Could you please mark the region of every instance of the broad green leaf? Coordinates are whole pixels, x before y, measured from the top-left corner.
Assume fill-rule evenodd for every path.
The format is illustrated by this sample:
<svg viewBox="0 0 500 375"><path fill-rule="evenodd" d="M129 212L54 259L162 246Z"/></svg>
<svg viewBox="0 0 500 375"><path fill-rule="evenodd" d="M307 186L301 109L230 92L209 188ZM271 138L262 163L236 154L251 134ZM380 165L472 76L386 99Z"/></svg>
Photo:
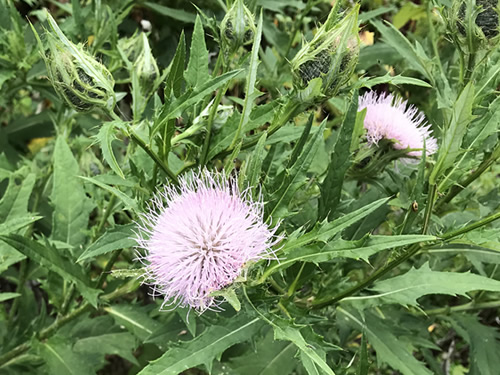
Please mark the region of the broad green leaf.
<svg viewBox="0 0 500 375"><path fill-rule="evenodd" d="M317 131L311 137L293 166L285 171L281 185L276 191L271 194L270 201L266 207L269 211L268 217L272 217L274 219L286 216L287 208L295 193L307 180L307 172L313 160L320 143L323 139L323 133L326 125L326 121L323 121Z"/></svg>
<svg viewBox="0 0 500 375"><path fill-rule="evenodd" d="M247 187L256 188L258 185L260 180L262 168L262 164L265 156L265 144L267 137L267 132L264 132L261 136L254 150L249 156L243 170L244 181L243 186L239 187L244 189Z"/></svg>
<svg viewBox="0 0 500 375"><path fill-rule="evenodd" d="M257 30L254 36L252 49L246 82L245 97L242 114L235 136L232 142L232 145L236 145L242 135L242 131L246 126L249 121L251 113L255 105L255 99L259 97L261 94L255 87L257 76L257 71L259 64L259 54L262 32L262 27L263 19L261 11L258 23Z"/></svg>
<svg viewBox="0 0 500 375"><path fill-rule="evenodd" d="M187 69L185 75L186 81L193 87L199 87L205 83L206 83L209 78L208 63L208 51L205 42L205 35L202 23L199 16L197 14L190 49L190 55Z"/></svg>
<svg viewBox="0 0 500 375"><path fill-rule="evenodd" d="M40 265L56 273L65 280L70 282L74 282L76 286L84 298L95 307L97 304L97 298L101 291L91 287L89 283L89 278L84 272L82 268L71 261L61 256L56 249L50 246L45 246L36 241L14 234L7 236L0 236L1 240Z"/></svg>
<svg viewBox="0 0 500 375"><path fill-rule="evenodd" d="M25 227L33 223L42 218L41 216L17 216L1 224L0 225L0 234L5 235L16 232L16 231Z"/></svg>
<svg viewBox="0 0 500 375"><path fill-rule="evenodd" d="M117 139L115 135L115 130L116 122L105 122L100 128L98 133L96 137L99 143L105 160L115 173L122 178L125 179L125 177L121 168L117 161L112 148L112 144L113 140Z"/></svg>
<svg viewBox="0 0 500 375"><path fill-rule="evenodd" d="M90 354L99 354L103 356L106 355L117 355L138 366L139 366L137 359L133 356L133 351L136 347L136 338L128 332L121 332L117 333L108 333L97 336L86 337L78 340L72 348L75 353Z"/></svg>
<svg viewBox="0 0 500 375"><path fill-rule="evenodd" d="M500 281L489 278L468 272L464 273L454 272L444 272L431 270L427 262L418 269L413 268L405 274L377 282L371 289L379 294L369 296L343 298L343 302L354 304L355 307L359 309L386 304L401 304L407 306L418 306L417 299L425 295L434 294L461 295L466 296L466 293L475 290L500 291Z"/></svg>
<svg viewBox="0 0 500 375"><path fill-rule="evenodd" d="M264 280L271 274L289 267L297 262L311 262L318 263L330 261L337 258L342 258L361 259L367 262L369 257L378 252L388 249L396 248L416 243L437 240L437 237L425 235L377 236L377 235L365 237L360 240L355 241L335 240L323 246L316 245L312 245L296 248L286 254L286 258L279 261L273 261L271 265L265 271L260 281Z"/></svg>
<svg viewBox="0 0 500 375"><path fill-rule="evenodd" d="M498 354L500 351L500 335L497 329L493 327L484 325L477 321L476 317L465 315L460 315L456 314L449 319L458 333L463 336L470 346L469 355L469 359L471 366L469 374L474 375L496 375L500 366L500 358Z"/></svg>
<svg viewBox="0 0 500 375"><path fill-rule="evenodd" d="M274 339L291 341L300 351L302 356L303 355L315 364L324 374L335 375L334 371L330 368L326 362L313 348L304 338L299 328L282 319L277 318L273 320L272 324L274 331Z"/></svg>
<svg viewBox="0 0 500 375"><path fill-rule="evenodd" d="M54 159L53 186L50 198L54 209L52 220L53 225L51 239L61 241L73 246L78 247L85 243L86 237L85 231L88 225L89 215L93 208L93 205L85 193L81 180L77 177L80 172L79 166L72 153L63 136L58 136L54 151Z"/></svg>
<svg viewBox="0 0 500 375"><path fill-rule="evenodd" d="M169 17L182 22L190 23L194 23L196 18L194 14L188 12L181 9L179 9L168 7L151 2L144 2L144 6L164 16Z"/></svg>
<svg viewBox="0 0 500 375"><path fill-rule="evenodd" d="M9 180L9 184L5 193L0 202L0 223L10 220L19 216L24 216L28 214L28 204L36 179L36 174L31 173L24 177L19 187L17 184L14 176Z"/></svg>
<svg viewBox="0 0 500 375"><path fill-rule="evenodd" d="M105 311L113 317L117 324L125 326L129 332L130 332L142 341L149 337L154 332L158 330L161 325L160 323L150 317L145 311L145 310L135 305L113 305L104 308Z"/></svg>
<svg viewBox="0 0 500 375"><path fill-rule="evenodd" d="M56 336L44 342L37 344L41 357L43 358L47 365L51 374L80 375L92 375L96 373L90 366L86 360L85 356L80 355L72 350L71 342L65 340L60 337Z"/></svg>
<svg viewBox="0 0 500 375"><path fill-rule="evenodd" d="M19 297L22 294L18 293L0 293L0 302L4 302L4 301Z"/></svg>
<svg viewBox="0 0 500 375"><path fill-rule="evenodd" d="M181 343L178 347L174 347L170 349L162 356L158 359L152 362L139 373L141 375L177 375L182 372L191 368L201 365L205 365L210 372L212 362L216 358L225 350L235 344L249 340L263 326L263 322L258 318L249 319L245 314L240 314L230 319L222 325L210 325L204 332L194 339L188 342Z"/></svg>
<svg viewBox="0 0 500 375"><path fill-rule="evenodd" d="M445 172L449 168L453 166L455 160L460 153L460 148L464 136L468 126L471 122L473 118L472 113L472 109L474 97L474 86L470 82L463 90L454 105L449 125L444 129L444 136L438 152L436 163L433 168L429 180L429 184L435 184L439 176Z"/></svg>
<svg viewBox="0 0 500 375"><path fill-rule="evenodd" d="M422 57L415 48L401 32L391 24L386 22L385 26L381 21L375 20L370 21L381 34L384 41L398 51L401 57L405 59L408 64L415 70L419 72L428 79L433 79L430 73L431 61Z"/></svg>
<svg viewBox="0 0 500 375"><path fill-rule="evenodd" d="M343 183L345 174L351 163L351 155L350 150L353 132L355 127L358 109L358 93L356 90L352 96L351 101L335 143L334 150L330 158L330 161L326 176L320 187L321 195L318 204L318 220L320 221L328 217L331 218L335 215L337 207L340 201Z"/></svg>
<svg viewBox="0 0 500 375"><path fill-rule="evenodd" d="M125 206L125 209L131 209L137 212L138 210L138 206L136 200L130 197L119 190L98 180L94 178L89 177L79 176L79 178L94 184L108 191L120 199Z"/></svg>
<svg viewBox="0 0 500 375"><path fill-rule="evenodd" d="M181 92L185 63L186 49L186 45L184 31L182 31L179 40L177 47L176 52L172 61L169 68L169 73L166 80L165 87L165 95L168 100L172 91L175 97L179 97Z"/></svg>
<svg viewBox="0 0 500 375"><path fill-rule="evenodd" d="M80 256L76 262L80 262L86 259L91 258L108 253L115 250L129 248L137 245L137 241L132 238L135 236L134 229L137 226L134 224L117 226L109 230L86 249Z"/></svg>
<svg viewBox="0 0 500 375"><path fill-rule="evenodd" d="M0 274L6 270L12 265L17 263L22 260L26 258L23 254L19 252L14 248L6 243L0 240Z"/></svg>
<svg viewBox="0 0 500 375"><path fill-rule="evenodd" d="M233 373L240 375L264 375L291 374L297 365L297 361L294 359L297 349L293 343L285 341L275 341L273 337L273 331L270 329L264 338L256 340L256 346L255 351L251 350L244 355L230 360L229 365Z"/></svg>
<svg viewBox="0 0 500 375"><path fill-rule="evenodd" d="M370 314L366 314L366 321L363 321L352 313L342 308L338 308L339 315L339 319L344 318L351 325L360 331L365 333L369 341L377 353L378 362L386 363L394 369L398 370L404 375L432 375L432 372L414 357L412 352L409 351L405 345L402 345L400 340L391 331L391 323L387 324Z"/></svg>

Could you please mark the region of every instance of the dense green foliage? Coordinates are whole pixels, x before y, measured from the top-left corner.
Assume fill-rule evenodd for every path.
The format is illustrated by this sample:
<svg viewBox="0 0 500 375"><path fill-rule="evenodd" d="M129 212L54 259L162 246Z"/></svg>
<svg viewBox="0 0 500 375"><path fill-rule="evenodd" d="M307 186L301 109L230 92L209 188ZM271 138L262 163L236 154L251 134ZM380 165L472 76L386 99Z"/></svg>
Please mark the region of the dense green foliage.
<svg viewBox="0 0 500 375"><path fill-rule="evenodd" d="M313 374L495 375L500 367L500 228L499 163L500 153L499 44L497 2L476 0L370 1L337 4L324 0L204 0L200 1L50 0L0 0L0 374L199 374L230 375ZM274 248L277 258L253 263L235 283L216 293L225 298L224 311L198 313L185 307L160 312L161 298L153 299L134 249L138 219L159 187L202 167L225 172L265 201L264 220L278 226L284 240ZM366 110L358 111L358 98L369 89L391 92L405 98L424 112L439 146L437 153L419 158L393 148L389 139L370 146L363 125Z"/></svg>

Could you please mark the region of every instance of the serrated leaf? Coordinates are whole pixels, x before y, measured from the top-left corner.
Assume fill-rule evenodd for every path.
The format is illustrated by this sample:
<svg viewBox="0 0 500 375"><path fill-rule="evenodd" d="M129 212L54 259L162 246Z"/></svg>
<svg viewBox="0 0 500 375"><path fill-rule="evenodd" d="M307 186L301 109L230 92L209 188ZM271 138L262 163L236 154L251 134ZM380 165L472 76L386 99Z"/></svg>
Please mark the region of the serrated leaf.
<svg viewBox="0 0 500 375"><path fill-rule="evenodd" d="M97 297L102 291L92 288L89 283L89 278L84 274L83 269L71 261L62 257L55 248L43 245L36 241L14 234L7 236L0 236L1 240L40 265L56 273L65 280L70 282L74 282L77 288L85 299L95 307L97 306Z"/></svg>
<svg viewBox="0 0 500 375"><path fill-rule="evenodd" d="M282 319L274 319L272 323L275 335L275 339L291 341L307 359L313 362L324 374L331 375L335 375L334 371L330 368L326 362L304 338L298 327L294 327L288 322Z"/></svg>
<svg viewBox="0 0 500 375"><path fill-rule="evenodd" d="M222 86L228 81L238 75L242 70L235 70L216 77L210 80L193 90L190 90L171 103L166 103L158 117L161 120L154 124L153 129L151 132L151 136L157 133L164 125L168 121L181 115L183 111L204 99L208 95Z"/></svg>
<svg viewBox="0 0 500 375"><path fill-rule="evenodd" d="M471 122L473 118L472 113L472 109L474 98L474 86L470 82L463 90L454 105L449 125L446 127L441 145L440 145L436 163L433 168L429 180L430 185L435 184L439 176L449 168L453 166L455 160L459 154L462 141L468 126Z"/></svg>
<svg viewBox="0 0 500 375"><path fill-rule="evenodd" d="M313 134L294 164L291 168L286 170L281 185L276 191L271 194L270 201L266 207L269 212L267 216L275 219L286 216L287 208L295 193L307 180L307 173L317 151L320 143L323 139L323 134L326 124L326 120L321 123L318 130Z"/></svg>
<svg viewBox="0 0 500 375"><path fill-rule="evenodd" d="M93 208L90 200L85 193L81 180L77 177L80 172L78 164L64 138L60 135L56 141L54 152L53 177L53 186L50 198L54 211L52 218L52 232L51 239L61 241L76 247L80 246L85 243L86 237L84 231L88 226L89 215Z"/></svg>
<svg viewBox="0 0 500 375"><path fill-rule="evenodd" d="M325 243L346 228L369 215L388 202L390 198L382 198L363 207L334 220L330 222L325 221L317 224L311 231L298 237L298 238L293 239L293 234L289 236L290 239L286 242L283 248L283 252L286 253L295 248L303 246L316 241L323 242Z"/></svg>
<svg viewBox="0 0 500 375"><path fill-rule="evenodd" d="M427 87L429 88L432 87L430 84L422 80L416 78L403 76L402 75L392 76L389 72L385 76L372 78L361 78L356 86L360 88L362 87L371 88L374 86L381 84L389 84L396 85L407 84L416 86Z"/></svg>
<svg viewBox="0 0 500 375"><path fill-rule="evenodd" d="M358 330L366 333L368 340L376 351L379 362L386 363L393 368L400 371L405 375L432 375L432 373L407 350L405 345L401 345L400 340L391 331L391 327L379 319L375 318L372 314L367 314L365 323L361 319L350 312L342 308L338 308L340 318L344 317L348 322Z"/></svg>
<svg viewBox="0 0 500 375"><path fill-rule="evenodd" d="M0 222L5 222L15 217L28 214L28 203L36 180L36 176L33 172L24 177L20 186L17 185L14 177L9 180L9 184L5 193L0 201Z"/></svg>
<svg viewBox="0 0 500 375"><path fill-rule="evenodd" d="M108 253L115 250L129 248L137 245L137 241L133 239L134 233L135 224L129 224L127 225L121 225L110 229L86 249L80 256L76 262L80 262L86 259L91 258Z"/></svg>
<svg viewBox="0 0 500 375"><path fill-rule="evenodd" d="M190 55L187 69L185 75L186 81L193 87L199 87L209 80L208 61L208 51L206 47L204 30L199 14L196 17L190 50Z"/></svg>
<svg viewBox="0 0 500 375"><path fill-rule="evenodd" d="M318 220L322 220L328 217L332 218L335 213L340 200L345 173L351 164L351 154L350 150L352 137L355 127L358 110L358 93L356 90L352 96L349 107L344 119L335 143L334 150L330 158L330 161L326 176L320 187L321 195L318 203L319 207L318 212Z"/></svg>
<svg viewBox="0 0 500 375"><path fill-rule="evenodd" d="M361 259L367 262L369 257L378 252L388 249L396 248L416 243L437 240L437 237L425 235L375 236L367 237L354 241L337 240L330 242L323 246L314 245L298 247L287 253L286 258L272 263L265 271L260 281L264 280L273 273L287 268L298 262L312 262L317 263L326 262L338 258L342 258Z"/></svg>
<svg viewBox="0 0 500 375"><path fill-rule="evenodd" d="M89 177L79 176L79 178L94 184L108 191L114 195L124 203L126 209L131 209L136 212L138 211L138 206L136 201L125 194L119 190L96 179Z"/></svg>
<svg viewBox="0 0 500 375"><path fill-rule="evenodd" d="M477 321L476 317L456 314L449 319L453 324L457 332L461 334L470 346L469 355L471 367L469 374L474 375L496 375L500 366L500 358L498 354L500 351L500 335L497 329L493 327L484 325Z"/></svg>
<svg viewBox="0 0 500 375"><path fill-rule="evenodd" d="M5 235L16 232L16 231L25 227L33 223L42 218L42 216L19 216L11 219L1 224L0 225L0 234Z"/></svg>
<svg viewBox="0 0 500 375"><path fill-rule="evenodd" d="M114 318L117 324L125 326L127 330L143 341L153 333L158 330L161 325L160 323L150 317L145 311L138 306L132 305L112 305L103 309Z"/></svg>
<svg viewBox="0 0 500 375"><path fill-rule="evenodd" d="M243 189L247 187L256 188L258 185L260 178L262 169L262 165L265 155L265 144L267 137L267 132L264 132L260 137L258 142L253 152L249 156L245 165L244 169L243 174L245 181L241 187Z"/></svg>
<svg viewBox="0 0 500 375"><path fill-rule="evenodd" d="M51 338L43 343L37 345L40 352L41 356L45 361L51 374L80 375L92 375L96 373L89 365L85 359L85 356L80 355L72 350L70 342L65 340L57 336Z"/></svg>
<svg viewBox="0 0 500 375"><path fill-rule="evenodd" d="M175 97L179 97L182 87L183 75L184 71L186 50L186 45L184 31L182 31L179 40L175 54L169 68L169 73L166 80L165 87L165 95L168 99L172 91Z"/></svg>
<svg viewBox="0 0 500 375"><path fill-rule="evenodd" d="M96 137L99 143L105 160L115 173L122 178L125 179L123 172L120 167L113 152L112 145L112 141L116 139L115 134L115 128L116 122L105 122L101 127Z"/></svg>
<svg viewBox="0 0 500 375"><path fill-rule="evenodd" d="M349 297L342 300L342 302L353 304L357 309L361 309L386 304L401 304L407 306L418 306L417 299L425 295L434 294L460 295L467 296L466 293L475 290L500 291L500 281L489 278L468 272L465 273L432 271L427 262L418 269L413 268L405 274L377 282L371 289L379 294L359 297Z"/></svg>
<svg viewBox="0 0 500 375"><path fill-rule="evenodd" d="M240 314L230 319L222 325L210 325L204 332L194 339L188 342L183 342L177 347L173 347L157 360L153 361L140 372L139 375L177 375L186 370L200 365L204 365L210 370L212 361L226 349L235 344L246 341L252 337L263 325L262 321L258 318L249 319L245 314Z"/></svg>
<svg viewBox="0 0 500 375"><path fill-rule="evenodd" d="M72 349L76 353L100 355L104 358L104 355L117 355L127 360L133 364L140 366L137 360L133 355L133 351L136 347L136 338L127 332L121 332L117 333L108 333L97 336L87 337L77 340Z"/></svg>

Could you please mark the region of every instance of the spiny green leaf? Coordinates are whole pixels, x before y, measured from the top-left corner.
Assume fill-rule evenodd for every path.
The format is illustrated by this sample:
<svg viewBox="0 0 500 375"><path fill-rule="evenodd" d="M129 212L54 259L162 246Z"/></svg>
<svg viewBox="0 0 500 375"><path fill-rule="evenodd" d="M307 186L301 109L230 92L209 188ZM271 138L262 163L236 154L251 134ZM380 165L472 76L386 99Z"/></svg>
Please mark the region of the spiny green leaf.
<svg viewBox="0 0 500 375"><path fill-rule="evenodd" d="M167 100L170 96L172 91L175 97L179 97L181 92L183 77L185 62L186 49L186 45L184 31L182 31L179 40L177 47L176 52L172 61L169 68L169 73L166 80L165 87L165 95Z"/></svg>
<svg viewBox="0 0 500 375"><path fill-rule="evenodd" d="M199 87L205 83L206 83L209 78L208 63L208 51L205 42L205 35L202 23L198 14L196 18L192 40L190 50L190 56L188 66L185 75L186 81L193 87Z"/></svg>
<svg viewBox="0 0 500 375"><path fill-rule="evenodd" d="M135 224L117 226L109 230L86 249L80 256L76 262L80 262L86 259L91 258L108 253L115 250L129 248L134 246L138 243L132 238L135 234L134 233Z"/></svg>
<svg viewBox="0 0 500 375"><path fill-rule="evenodd" d="M117 175L124 179L125 177L121 168L117 161L112 148L112 144L113 140L117 139L115 135L115 130L116 122L105 122L101 127L96 137L100 145L104 158L108 164Z"/></svg>
<svg viewBox="0 0 500 375"><path fill-rule="evenodd" d="M41 216L19 216L0 224L0 234L4 235L16 232L16 231L25 227L33 223L42 218Z"/></svg>
<svg viewBox="0 0 500 375"><path fill-rule="evenodd" d="M57 336L51 338L43 343L39 343L38 346L40 353L47 365L50 373L55 374L80 375L92 375L96 372L91 368L86 360L85 356L78 354L71 349L71 343Z"/></svg>
<svg viewBox="0 0 500 375"><path fill-rule="evenodd" d="M377 282L371 289L379 294L359 297L350 297L343 299L343 302L353 304L357 309L361 309L386 304L397 304L417 306L417 299L425 295L433 294L462 295L466 296L466 293L475 290L500 291L500 281L489 278L468 272L464 273L454 272L443 272L431 270L427 262L418 269L413 268L405 274Z"/></svg>
<svg viewBox="0 0 500 375"><path fill-rule="evenodd" d="M33 172L24 177L20 186L16 185L15 177L10 178L8 187L4 195L0 201L0 222L5 222L15 217L28 214L28 203L36 180L36 176Z"/></svg>
<svg viewBox="0 0 500 375"><path fill-rule="evenodd" d="M133 199L119 190L98 180L94 178L89 177L79 176L79 178L94 184L108 191L113 194L121 200L124 204L126 209L131 209L138 212L138 206L136 200Z"/></svg>
<svg viewBox="0 0 500 375"><path fill-rule="evenodd" d="M82 182L77 176L80 174L79 166L63 136L58 136L54 151L54 162L53 185L51 196L51 200L54 210L52 221L53 225L52 232L52 239L67 243L75 247L80 246L85 243L86 235L83 231L88 225L89 215L93 208L93 205L85 193Z"/></svg>
<svg viewBox="0 0 500 375"><path fill-rule="evenodd" d="M82 268L71 261L62 257L55 248L49 246L45 246L36 241L14 234L7 236L0 236L0 239L35 262L61 276L64 280L74 282L76 286L86 300L94 306L97 306L97 298L101 291L91 287L89 278L84 272Z"/></svg>
<svg viewBox="0 0 500 375"><path fill-rule="evenodd" d="M177 375L183 371L199 365L204 365L210 370L212 361L225 350L229 347L235 344L246 341L252 337L263 325L259 318L250 319L242 313L230 319L222 325L211 325L201 334L191 341L182 343L177 347L170 348L163 356L152 362L139 373L141 375Z"/></svg>
<svg viewBox="0 0 500 375"><path fill-rule="evenodd" d="M372 345L377 353L377 357L380 362L386 363L395 369L400 371L405 375L432 375L432 373L408 351L406 346L401 344L400 340L392 332L390 325L385 323L381 320L376 318L371 314L367 314L364 322L352 313L342 308L338 308L340 319L344 319L351 325L360 331L364 331L369 341Z"/></svg>
<svg viewBox="0 0 500 375"><path fill-rule="evenodd" d="M114 318L117 324L125 326L127 330L143 341L160 327L160 323L150 317L145 311L138 306L132 305L114 305L103 308L104 310Z"/></svg>

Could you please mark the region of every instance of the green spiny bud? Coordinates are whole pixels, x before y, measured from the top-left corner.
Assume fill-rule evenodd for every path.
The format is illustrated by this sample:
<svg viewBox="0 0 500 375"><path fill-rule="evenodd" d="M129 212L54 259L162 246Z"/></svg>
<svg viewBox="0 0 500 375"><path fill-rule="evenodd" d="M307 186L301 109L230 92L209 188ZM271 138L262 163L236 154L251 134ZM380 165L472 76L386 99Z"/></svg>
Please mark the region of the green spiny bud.
<svg viewBox="0 0 500 375"><path fill-rule="evenodd" d="M138 74L141 89L145 94L150 92L153 89L155 81L160 75L156 61L153 56L145 33L133 35L131 38L121 39L118 44L118 48L123 58L131 71L132 69Z"/></svg>
<svg viewBox="0 0 500 375"><path fill-rule="evenodd" d="M454 23L459 32L462 36L466 36L470 33L468 31L472 26L471 34L472 38L486 39L489 40L495 37L499 34L499 23L498 0L460 0L454 2L451 11L451 20L455 19ZM453 21L449 24L453 27ZM451 32L456 32L452 28Z"/></svg>
<svg viewBox="0 0 500 375"><path fill-rule="evenodd" d="M229 52L234 52L241 46L252 43L256 30L254 16L244 4L243 0L236 0L224 18L221 23L221 36L224 48Z"/></svg>
<svg viewBox="0 0 500 375"><path fill-rule="evenodd" d="M116 102L115 94L113 90L114 80L111 74L104 65L97 61L79 45L74 44L66 38L51 15L46 11L47 19L52 31L45 30L49 53L45 54L41 40L33 27L43 58L46 64L49 77L57 93L71 106L78 111L87 111L99 106L111 112Z"/></svg>
<svg viewBox="0 0 500 375"><path fill-rule="evenodd" d="M308 86L311 80L318 78L322 78L322 85L321 90L322 94L328 97L334 96L342 86L349 82L351 76L357 64L359 53L358 18L359 4L339 22L335 24L332 20L337 16L337 9L333 8L326 23L321 26L312 40L304 45L291 62L291 66L294 79L294 86L302 90Z"/></svg>

